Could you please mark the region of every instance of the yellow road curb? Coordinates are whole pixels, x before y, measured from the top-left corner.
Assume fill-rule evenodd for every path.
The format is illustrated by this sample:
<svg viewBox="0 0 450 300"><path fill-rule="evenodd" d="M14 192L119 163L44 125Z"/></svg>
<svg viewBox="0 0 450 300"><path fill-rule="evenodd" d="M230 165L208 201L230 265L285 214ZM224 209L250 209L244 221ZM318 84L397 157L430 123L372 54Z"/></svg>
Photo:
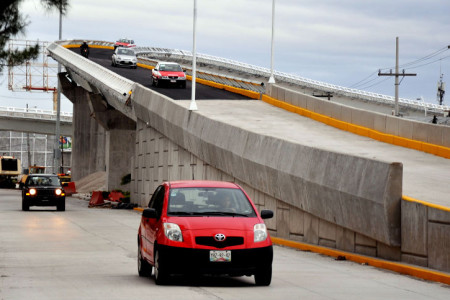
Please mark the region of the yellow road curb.
<svg viewBox="0 0 450 300"><path fill-rule="evenodd" d="M450 285L450 274L419 267L417 267L401 263L388 261L352 253L324 247L286 240L281 238L271 237L273 244L285 246L305 251L309 251L333 257L343 257L347 260L380 268L393 271L402 274L408 275L427 280L444 283Z"/></svg>
<svg viewBox="0 0 450 300"><path fill-rule="evenodd" d="M450 208L444 206L431 203L416 199L415 199L411 197L406 196L402 196L402 199L409 202L413 202L417 203L433 208L440 210L441 210L445 211L450 212Z"/></svg>
<svg viewBox="0 0 450 300"><path fill-rule="evenodd" d="M445 158L450 159L450 148L429 143L405 138L385 133L372 129L339 120L293 105L271 97L267 95L262 95L262 101L280 108L312 119L330 126L362 136L368 137L382 142L403 147L428 153Z"/></svg>

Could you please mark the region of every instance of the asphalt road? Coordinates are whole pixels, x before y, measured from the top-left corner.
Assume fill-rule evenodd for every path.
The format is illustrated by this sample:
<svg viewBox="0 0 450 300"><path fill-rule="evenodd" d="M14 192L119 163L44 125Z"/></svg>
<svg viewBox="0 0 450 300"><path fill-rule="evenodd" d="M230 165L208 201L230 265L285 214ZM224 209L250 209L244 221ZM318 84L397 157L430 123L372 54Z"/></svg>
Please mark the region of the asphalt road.
<svg viewBox="0 0 450 300"><path fill-rule="evenodd" d="M428 282L346 261L337 261L331 258L308 252L297 251L290 248L274 247L273 281L269 287L255 287L253 277L239 277L235 278L219 277L177 278L168 286L156 286L152 278L140 278L137 273L136 257L137 251L136 239L140 216L138 212L129 210L89 209L87 201L68 197L65 212L58 212L53 208L33 208L28 212L21 211L20 190L0 190L0 300L22 299L47 300L96 299L205 299L411 299L449 299L450 287L443 284Z"/></svg>
<svg viewBox="0 0 450 300"><path fill-rule="evenodd" d="M165 95L175 100L191 100L191 90L192 86L191 81L187 81L186 89L175 87L165 86L167 87L153 87L151 84L151 71L143 68L132 69L124 67L111 67L111 57L114 50L90 48L90 52L89 59L108 69L113 71L124 77L141 84L146 87ZM200 84L196 84L196 100L250 100L250 98L223 90L221 90ZM79 49L75 48L71 48L72 51L79 54Z"/></svg>

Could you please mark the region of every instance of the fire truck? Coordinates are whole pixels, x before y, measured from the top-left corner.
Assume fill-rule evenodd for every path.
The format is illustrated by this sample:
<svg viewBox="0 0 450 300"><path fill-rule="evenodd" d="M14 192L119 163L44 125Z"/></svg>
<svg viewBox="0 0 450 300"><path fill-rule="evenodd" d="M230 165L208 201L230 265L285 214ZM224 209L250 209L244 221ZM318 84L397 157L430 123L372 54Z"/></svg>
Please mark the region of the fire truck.
<svg viewBox="0 0 450 300"><path fill-rule="evenodd" d="M13 156L0 156L0 187L7 188L14 188L17 181L18 177L21 173L21 161Z"/></svg>

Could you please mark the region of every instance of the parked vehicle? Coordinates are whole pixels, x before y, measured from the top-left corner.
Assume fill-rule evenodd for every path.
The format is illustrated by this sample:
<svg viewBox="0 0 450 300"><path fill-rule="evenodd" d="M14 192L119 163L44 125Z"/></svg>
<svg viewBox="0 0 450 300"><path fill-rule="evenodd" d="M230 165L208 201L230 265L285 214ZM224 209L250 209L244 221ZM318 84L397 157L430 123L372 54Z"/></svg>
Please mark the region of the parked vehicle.
<svg viewBox="0 0 450 300"><path fill-rule="evenodd" d="M147 208L144 209L138 233L138 272L140 276L150 276L154 268L155 284L163 284L169 281L172 274L182 274L186 275L199 274L223 274L231 276L249 276L254 275L256 285L266 286L271 284L273 254L272 243L263 219L274 217L271 210L262 210L260 215L255 206L242 188L235 183L215 181L174 181L163 183L155 190Z"/></svg>
<svg viewBox="0 0 450 300"><path fill-rule="evenodd" d="M167 84L179 86L182 88L186 88L186 75L180 65L176 63L168 62L159 62L152 71L152 85L157 87L163 84Z"/></svg>
<svg viewBox="0 0 450 300"><path fill-rule="evenodd" d="M9 188L14 188L19 175L21 174L21 161L13 156L0 156L0 187Z"/></svg>

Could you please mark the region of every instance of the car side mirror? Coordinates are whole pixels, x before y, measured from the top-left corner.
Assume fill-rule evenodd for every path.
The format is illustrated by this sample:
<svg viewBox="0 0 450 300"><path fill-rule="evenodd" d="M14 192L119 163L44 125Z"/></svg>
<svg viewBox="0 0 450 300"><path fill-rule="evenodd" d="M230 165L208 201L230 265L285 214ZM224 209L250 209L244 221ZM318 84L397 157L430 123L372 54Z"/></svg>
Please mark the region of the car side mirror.
<svg viewBox="0 0 450 300"><path fill-rule="evenodd" d="M262 210L260 214L262 219L268 219L273 218L273 214L274 215L272 210Z"/></svg>
<svg viewBox="0 0 450 300"><path fill-rule="evenodd" d="M155 71L158 71L158 69L156 68L152 69Z"/></svg>
<svg viewBox="0 0 450 300"><path fill-rule="evenodd" d="M158 216L156 210L153 208L145 208L143 211L142 216L145 218L151 218L156 219Z"/></svg>

